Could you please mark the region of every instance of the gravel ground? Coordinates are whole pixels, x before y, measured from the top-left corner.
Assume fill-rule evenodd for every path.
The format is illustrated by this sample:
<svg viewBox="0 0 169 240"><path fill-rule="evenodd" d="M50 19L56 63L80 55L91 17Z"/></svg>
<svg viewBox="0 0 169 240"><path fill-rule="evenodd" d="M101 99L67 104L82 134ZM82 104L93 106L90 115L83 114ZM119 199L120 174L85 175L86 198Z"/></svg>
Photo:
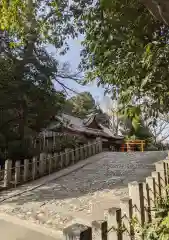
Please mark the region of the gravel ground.
<svg viewBox="0 0 169 240"><path fill-rule="evenodd" d="M143 181L153 171L154 167L153 163L165 158L167 154L166 152L148 152L140 153L142 152L120 153L109 152L101 154L104 156L99 160L93 157L93 163L85 166L82 168L56 180L50 182L30 192L25 193L20 196L14 197L11 199L7 200L0 205L0 210L9 214L14 215L22 219L25 219L52 228L59 230L61 230L66 226L74 222L89 223L93 220L102 219L103 217L104 210L114 206L118 206L120 199L128 194L127 186L128 182L135 181Z"/></svg>

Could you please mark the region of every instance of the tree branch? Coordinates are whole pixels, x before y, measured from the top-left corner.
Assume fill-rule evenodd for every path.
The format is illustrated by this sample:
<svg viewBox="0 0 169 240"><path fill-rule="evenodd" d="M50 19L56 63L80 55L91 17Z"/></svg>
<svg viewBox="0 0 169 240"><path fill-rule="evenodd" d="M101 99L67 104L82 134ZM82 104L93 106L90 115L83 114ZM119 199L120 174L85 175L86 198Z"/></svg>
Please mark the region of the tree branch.
<svg viewBox="0 0 169 240"><path fill-rule="evenodd" d="M83 79L80 77L79 78L79 74L82 72L80 71L74 74L65 74L64 72L64 68L63 70L63 74L62 71L59 71L59 74L57 74L57 77L64 79L70 79L75 81L79 84L81 83L79 82Z"/></svg>
<svg viewBox="0 0 169 240"><path fill-rule="evenodd" d="M160 21L166 24L167 25L169 25L169 1L167 0L141 0L141 1L154 17L155 18Z"/></svg>
<svg viewBox="0 0 169 240"><path fill-rule="evenodd" d="M70 88L63 83L57 79L55 79L56 82L61 85L61 86L68 95L67 89L68 90L76 94L77 94L79 93L74 90Z"/></svg>

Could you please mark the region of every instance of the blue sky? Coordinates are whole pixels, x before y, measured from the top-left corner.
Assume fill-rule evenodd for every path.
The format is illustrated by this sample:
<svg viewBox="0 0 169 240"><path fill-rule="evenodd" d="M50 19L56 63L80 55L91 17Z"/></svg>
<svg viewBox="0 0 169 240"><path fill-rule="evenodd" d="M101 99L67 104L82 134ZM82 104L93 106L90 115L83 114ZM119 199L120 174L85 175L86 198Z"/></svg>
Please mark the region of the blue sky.
<svg viewBox="0 0 169 240"><path fill-rule="evenodd" d="M81 45L81 40L83 40L83 37L79 37L79 38L74 40L72 39L69 40L69 43L70 49L67 53L66 55L58 57L61 62L68 62L70 65L72 72L77 72L78 65L80 62L80 52L82 48ZM78 92L89 91L93 96L97 102L101 102L103 100L104 94L104 89L100 87L98 88L95 83L93 83L87 86L83 86L79 85L75 82L69 79L66 79L64 83L70 88L71 88ZM54 55L55 55L55 49L51 47L48 47L48 51ZM56 89L57 88L60 86L56 85Z"/></svg>

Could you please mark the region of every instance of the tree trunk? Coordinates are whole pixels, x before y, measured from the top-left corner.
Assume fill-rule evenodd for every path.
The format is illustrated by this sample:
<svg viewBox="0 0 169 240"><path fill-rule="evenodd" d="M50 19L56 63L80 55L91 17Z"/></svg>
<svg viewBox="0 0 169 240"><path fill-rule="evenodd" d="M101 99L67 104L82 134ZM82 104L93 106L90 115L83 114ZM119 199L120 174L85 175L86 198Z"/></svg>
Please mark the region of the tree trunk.
<svg viewBox="0 0 169 240"><path fill-rule="evenodd" d="M155 18L160 21L167 25L169 25L169 1L167 0L141 0L141 1L146 7Z"/></svg>

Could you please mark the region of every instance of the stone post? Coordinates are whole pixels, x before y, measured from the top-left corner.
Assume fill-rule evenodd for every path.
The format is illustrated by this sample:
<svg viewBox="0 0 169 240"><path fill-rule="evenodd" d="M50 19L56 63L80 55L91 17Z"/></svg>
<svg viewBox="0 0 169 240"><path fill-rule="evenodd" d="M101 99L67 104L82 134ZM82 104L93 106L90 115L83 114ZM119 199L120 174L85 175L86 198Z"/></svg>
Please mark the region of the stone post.
<svg viewBox="0 0 169 240"><path fill-rule="evenodd" d="M165 159L164 161L166 166L166 170L167 180L167 184L169 184L169 159Z"/></svg>
<svg viewBox="0 0 169 240"><path fill-rule="evenodd" d="M102 138L98 139L99 149L99 153L102 152L102 139L100 139Z"/></svg>
<svg viewBox="0 0 169 240"><path fill-rule="evenodd" d="M161 186L160 181L161 183L160 178L160 173L155 171L153 172L152 172L151 176L152 174L152 176L155 180L155 186L156 196L156 200L160 198L161 198Z"/></svg>
<svg viewBox="0 0 169 240"><path fill-rule="evenodd" d="M167 175L166 170L165 166L166 167L164 162L162 161L160 161L156 163L155 162L156 172L159 172L160 176L161 193L161 197L164 198L166 198L167 194L166 185L167 187Z"/></svg>
<svg viewBox="0 0 169 240"><path fill-rule="evenodd" d="M20 181L20 161L16 161L15 164L15 187Z"/></svg>
<svg viewBox="0 0 169 240"><path fill-rule="evenodd" d="M61 169L65 166L65 152L61 152L59 158L59 165Z"/></svg>
<svg viewBox="0 0 169 240"><path fill-rule="evenodd" d="M132 201L131 199L126 197L127 198L122 198L120 201L120 205L121 211L123 216L126 216L122 218L122 222L121 224L125 226L126 230L127 231L124 231L123 235L123 239L127 240L131 240L134 235L133 227L132 226L131 221L133 216Z"/></svg>
<svg viewBox="0 0 169 240"><path fill-rule="evenodd" d="M87 159L88 157L87 145L85 143L84 148L84 158Z"/></svg>
<svg viewBox="0 0 169 240"><path fill-rule="evenodd" d="M143 185L144 202L145 216L145 223L147 223L151 222L151 217L150 206L150 202L149 189L148 184L144 182Z"/></svg>
<svg viewBox="0 0 169 240"><path fill-rule="evenodd" d="M99 144L100 138L97 137L96 140L96 153L99 153Z"/></svg>
<svg viewBox="0 0 169 240"><path fill-rule="evenodd" d="M65 149L65 165L66 167L69 166L70 160L70 156L69 152L70 154L70 149L66 148L68 149Z"/></svg>
<svg viewBox="0 0 169 240"><path fill-rule="evenodd" d="M107 222L107 228L110 229L111 229L107 235L107 239L110 240L117 240L122 239L121 222L122 222L121 219L121 209L115 208L111 208L107 210L104 213L105 219Z"/></svg>
<svg viewBox="0 0 169 240"><path fill-rule="evenodd" d="M92 148L92 155L95 155L96 153L96 144L98 143L94 142L93 141Z"/></svg>
<svg viewBox="0 0 169 240"><path fill-rule="evenodd" d="M155 218L155 211L153 211L155 206L156 195L155 186L155 180L154 178L150 176L151 177L147 177L146 180L146 181L148 188L149 194L148 192L149 196L149 200L150 198L149 204L151 205L149 205L151 216L151 220L154 216Z"/></svg>
<svg viewBox="0 0 169 240"><path fill-rule="evenodd" d="M92 240L92 232L90 227L80 224L75 224L73 225L72 225L68 227L63 230L64 240Z"/></svg>
<svg viewBox="0 0 169 240"><path fill-rule="evenodd" d="M80 149L80 160L84 160L84 146L81 146Z"/></svg>
<svg viewBox="0 0 169 240"><path fill-rule="evenodd" d="M44 153L44 160L43 158L44 166L44 175L48 172L47 159L47 153Z"/></svg>
<svg viewBox="0 0 169 240"><path fill-rule="evenodd" d="M88 144L88 152L90 158L92 155L92 146L90 141Z"/></svg>
<svg viewBox="0 0 169 240"><path fill-rule="evenodd" d="M37 174L37 157L33 157L32 162L32 179L34 180L36 178Z"/></svg>
<svg viewBox="0 0 169 240"><path fill-rule="evenodd" d="M53 170L55 171L56 170L58 166L58 162L59 158L58 153L54 153L53 162Z"/></svg>
<svg viewBox="0 0 169 240"><path fill-rule="evenodd" d="M6 160L5 163L5 168L4 172L5 170L4 175L4 187L8 187L10 184L12 177L12 160Z"/></svg>
<svg viewBox="0 0 169 240"><path fill-rule="evenodd" d="M28 179L29 177L29 159L24 159L24 168L23 179L25 183Z"/></svg>
<svg viewBox="0 0 169 240"><path fill-rule="evenodd" d="M45 156L46 158L46 154L45 153L41 153L40 155L39 162L39 172L40 176L43 176L45 172L45 166L44 162L46 161Z"/></svg>
<svg viewBox="0 0 169 240"><path fill-rule="evenodd" d="M76 147L75 150L75 156L76 162L79 161L80 157L79 152L79 147Z"/></svg>
<svg viewBox="0 0 169 240"><path fill-rule="evenodd" d="M53 158L52 154L47 154L47 159L48 173L50 174L52 172L52 168Z"/></svg>
<svg viewBox="0 0 169 240"><path fill-rule="evenodd" d="M74 164L75 162L75 152L73 148L71 151L71 164Z"/></svg>
<svg viewBox="0 0 169 240"><path fill-rule="evenodd" d="M102 221L102 220L100 221L93 221L92 224L92 238L96 240L107 240L107 229L108 231L107 225L107 221ZM117 239L112 239L115 240Z"/></svg>
<svg viewBox="0 0 169 240"><path fill-rule="evenodd" d="M133 182L132 182L128 184L129 192L129 196L132 200L132 203L134 207L133 209L133 213L134 217L136 217L140 225L143 226L143 225L145 221L145 217L144 202L143 187L143 183Z"/></svg>

